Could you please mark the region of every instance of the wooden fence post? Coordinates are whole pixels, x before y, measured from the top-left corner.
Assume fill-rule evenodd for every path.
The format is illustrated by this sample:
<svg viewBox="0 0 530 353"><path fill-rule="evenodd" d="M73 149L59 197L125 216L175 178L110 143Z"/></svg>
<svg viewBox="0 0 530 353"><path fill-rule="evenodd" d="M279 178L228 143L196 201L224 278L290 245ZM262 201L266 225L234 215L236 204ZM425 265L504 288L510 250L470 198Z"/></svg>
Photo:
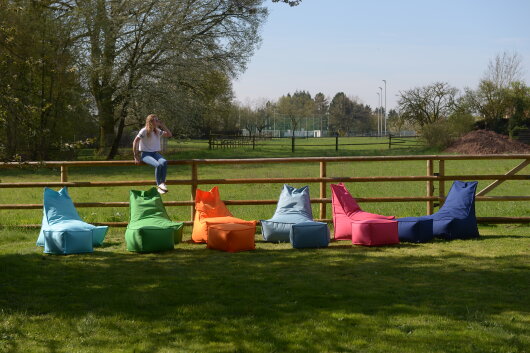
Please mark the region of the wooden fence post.
<svg viewBox="0 0 530 353"><path fill-rule="evenodd" d="M392 137L392 135L390 134L388 134L388 141L389 139L388 144L389 149L391 149Z"/></svg>
<svg viewBox="0 0 530 353"><path fill-rule="evenodd" d="M438 175L440 178L438 185L439 185L439 207L442 207L444 203L445 199L445 181L443 178L445 174L445 161L441 159L440 161L439 159L439 166Z"/></svg>
<svg viewBox="0 0 530 353"><path fill-rule="evenodd" d="M338 151L339 147L339 136L338 131L335 136L336 137L335 146L335 150Z"/></svg>
<svg viewBox="0 0 530 353"><path fill-rule="evenodd" d="M326 182L322 181L320 183L320 198L322 199L326 198L326 194L327 188ZM326 162L321 160L320 165L320 177L323 178L327 176L326 167ZM320 218L325 220L326 216L326 204L324 203L320 203Z"/></svg>
<svg viewBox="0 0 530 353"><path fill-rule="evenodd" d="M295 138L294 131L293 129L292 142L292 151L294 154L295 150Z"/></svg>
<svg viewBox="0 0 530 353"><path fill-rule="evenodd" d="M433 182L432 180L428 180L426 184L426 191L427 197L432 197L433 195ZM433 176L433 161L434 160L431 159L427 160L427 176ZM427 215L431 215L433 212L433 201L428 199L427 204L427 210L426 208Z"/></svg>
<svg viewBox="0 0 530 353"><path fill-rule="evenodd" d="M60 171L61 175L61 182L67 182L68 180L68 167L65 165L61 165Z"/></svg>
<svg viewBox="0 0 530 353"><path fill-rule="evenodd" d="M197 187L198 185L198 177L197 164L194 162L192 162L191 167L191 196L193 203L195 200ZM191 219L192 223L194 221L195 213L195 206L194 203L191 207Z"/></svg>

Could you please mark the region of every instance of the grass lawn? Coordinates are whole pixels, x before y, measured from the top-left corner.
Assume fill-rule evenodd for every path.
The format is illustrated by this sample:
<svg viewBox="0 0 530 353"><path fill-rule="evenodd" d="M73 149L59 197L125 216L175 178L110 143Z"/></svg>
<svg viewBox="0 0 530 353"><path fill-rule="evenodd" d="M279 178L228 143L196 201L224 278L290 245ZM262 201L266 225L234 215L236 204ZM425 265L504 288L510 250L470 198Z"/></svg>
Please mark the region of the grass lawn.
<svg viewBox="0 0 530 353"><path fill-rule="evenodd" d="M0 228L0 352L428 352L530 352L530 227L514 225L482 226L477 240L407 244L377 248L353 246L348 241L332 242L329 248L314 250L294 250L287 244L262 243L257 233L256 251L232 254L206 249L205 245L190 244L191 227L185 228L184 241L172 251L155 254L136 254L125 251L124 228L111 228L104 245L90 255L48 256L34 245L39 231L8 227ZM200 178L287 177L318 176L318 165L295 164L287 168L283 165L221 166L200 166ZM328 176L401 175L425 175L425 162L366 162L328 164ZM170 145L169 159L267 157L291 156L285 150L270 148L259 151L245 149L205 151L205 144ZM118 167L114 168L70 168L69 181L151 179L154 173L150 167ZM348 183L354 196L424 196L425 182L399 183ZM447 161L446 174L500 174L514 167L516 161ZM281 184L259 185L221 185L221 196L225 199L277 199ZM71 188L70 193L76 202L103 201L127 201L129 187L110 188ZM477 216L529 216L530 202L477 202ZM364 203L363 208L371 212L408 216L425 214L425 203ZM59 180L58 170L0 170L2 182ZM0 203L42 203L42 188L0 189ZM128 221L128 208L83 208L78 211L88 221ZM1 210L0 224L40 223L41 210ZM235 216L247 219L269 219L276 206L230 206ZM530 195L530 181L510 181L501 185L492 195ZM189 187L172 185L164 200L189 200ZM189 179L189 166L170 166L169 179ZM169 207L168 211L174 220L189 220L189 207ZM365 154L388 154L387 150L367 152L353 149L336 155ZM328 155L308 148L292 156ZM318 184L310 185L312 197L318 197ZM490 182L480 181L479 190ZM415 150L395 154L422 153Z"/></svg>
<svg viewBox="0 0 530 353"><path fill-rule="evenodd" d="M333 242L328 249L296 251L287 244L272 244L257 242L257 251L232 254L206 249L204 245L184 243L177 245L174 251L156 254L133 254L124 250L123 229L112 229L103 247L88 255L47 256L34 246L37 232L3 228L0 244L0 352L478 352L530 352L530 320L528 299L530 295L530 228L520 226L493 226L480 228L482 237L478 240L408 244L379 248L358 247L346 242Z"/></svg>

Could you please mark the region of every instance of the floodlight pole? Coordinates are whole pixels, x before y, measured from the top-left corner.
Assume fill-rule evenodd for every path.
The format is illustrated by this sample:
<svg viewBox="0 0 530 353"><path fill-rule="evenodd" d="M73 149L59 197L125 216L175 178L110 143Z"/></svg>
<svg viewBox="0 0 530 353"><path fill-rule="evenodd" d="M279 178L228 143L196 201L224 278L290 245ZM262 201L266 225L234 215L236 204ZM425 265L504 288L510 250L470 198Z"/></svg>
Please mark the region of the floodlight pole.
<svg viewBox="0 0 530 353"><path fill-rule="evenodd" d="M380 112L379 108L380 107L376 108L377 114L377 134L380 135ZM381 100L381 96L379 92L376 92L378 96L378 104L380 105Z"/></svg>
<svg viewBox="0 0 530 353"><path fill-rule="evenodd" d="M383 91L382 87L379 87L381 95L380 96L380 102L381 118L381 131L380 135L384 134L383 133L383 117L382 106L383 94L382 89Z"/></svg>
<svg viewBox="0 0 530 353"><path fill-rule="evenodd" d="M386 80L382 80L384 83L385 92L384 96L385 98L384 115L384 130L385 136L387 133L387 98L386 100L387 94L387 82Z"/></svg>

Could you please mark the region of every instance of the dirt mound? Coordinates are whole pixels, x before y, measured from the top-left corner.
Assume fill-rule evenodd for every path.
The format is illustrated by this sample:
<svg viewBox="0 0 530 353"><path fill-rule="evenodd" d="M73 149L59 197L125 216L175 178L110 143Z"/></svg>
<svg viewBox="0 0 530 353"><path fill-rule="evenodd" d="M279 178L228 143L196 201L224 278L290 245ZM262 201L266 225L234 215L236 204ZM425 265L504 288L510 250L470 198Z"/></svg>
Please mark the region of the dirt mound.
<svg viewBox="0 0 530 353"><path fill-rule="evenodd" d="M469 154L500 154L523 153L530 153L530 146L517 141L511 140L506 136L498 134L494 132L486 130L476 130L465 135L456 141L448 148L444 152L450 153Z"/></svg>

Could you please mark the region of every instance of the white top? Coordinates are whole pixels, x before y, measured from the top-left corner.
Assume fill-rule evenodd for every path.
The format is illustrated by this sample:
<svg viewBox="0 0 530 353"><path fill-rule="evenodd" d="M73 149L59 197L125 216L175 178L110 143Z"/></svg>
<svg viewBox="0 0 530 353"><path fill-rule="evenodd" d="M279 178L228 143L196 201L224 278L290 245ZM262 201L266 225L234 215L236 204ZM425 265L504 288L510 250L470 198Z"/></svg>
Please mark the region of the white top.
<svg viewBox="0 0 530 353"><path fill-rule="evenodd" d="M161 146L160 142L163 131L160 129L156 128L156 130L147 137L147 132L145 127L139 131L137 137L140 137L139 150L145 152L157 152L161 150Z"/></svg>

